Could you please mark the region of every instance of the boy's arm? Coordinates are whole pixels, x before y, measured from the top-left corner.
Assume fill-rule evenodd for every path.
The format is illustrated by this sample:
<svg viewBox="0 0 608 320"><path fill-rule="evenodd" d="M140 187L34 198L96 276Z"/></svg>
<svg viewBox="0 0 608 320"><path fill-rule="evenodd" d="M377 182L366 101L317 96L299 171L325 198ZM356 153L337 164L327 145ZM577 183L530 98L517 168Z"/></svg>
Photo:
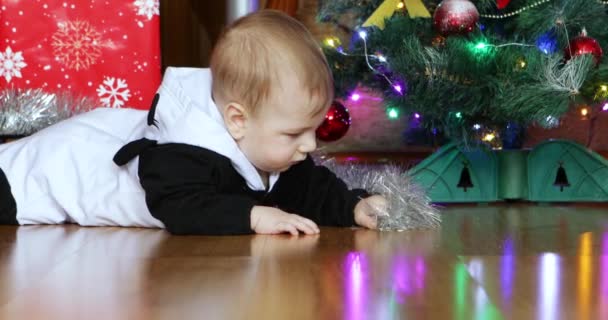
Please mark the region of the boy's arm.
<svg viewBox="0 0 608 320"><path fill-rule="evenodd" d="M232 178L221 175L222 171L218 167L219 161L230 161L205 149L182 144L165 144L149 148L142 152L139 157L139 176L141 184L146 193L146 203L152 215L164 223L167 230L173 234L245 234L252 233L250 221L250 214L256 202L252 197L242 194L223 193L219 189L219 180Z"/></svg>
<svg viewBox="0 0 608 320"><path fill-rule="evenodd" d="M368 197L369 193L362 189L349 189L346 184L325 166L317 166L309 156L303 161L284 173L286 182L290 186L278 197L287 199L286 204L286 211L297 213L312 220L320 225L331 226L355 226L354 209L361 199ZM279 201L285 201L285 199L279 199Z"/></svg>

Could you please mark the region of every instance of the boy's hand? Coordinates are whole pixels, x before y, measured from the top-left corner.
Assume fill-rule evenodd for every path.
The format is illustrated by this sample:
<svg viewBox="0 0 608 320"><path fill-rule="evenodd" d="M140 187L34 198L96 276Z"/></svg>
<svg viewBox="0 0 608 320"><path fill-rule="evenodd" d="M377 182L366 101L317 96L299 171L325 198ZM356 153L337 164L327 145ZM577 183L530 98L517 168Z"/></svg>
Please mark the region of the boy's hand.
<svg viewBox="0 0 608 320"><path fill-rule="evenodd" d="M376 195L360 200L357 204L354 209L354 216L356 224L370 229L377 229L377 217L380 216L387 215L387 209L388 205L387 200L383 197L379 195Z"/></svg>
<svg viewBox="0 0 608 320"><path fill-rule="evenodd" d="M298 235L300 230L306 234L315 234L319 233L319 228L313 221L295 214L290 214L274 207L258 206L254 206L251 212L250 221L251 219L251 229L259 234L277 234L286 232L294 235Z"/></svg>

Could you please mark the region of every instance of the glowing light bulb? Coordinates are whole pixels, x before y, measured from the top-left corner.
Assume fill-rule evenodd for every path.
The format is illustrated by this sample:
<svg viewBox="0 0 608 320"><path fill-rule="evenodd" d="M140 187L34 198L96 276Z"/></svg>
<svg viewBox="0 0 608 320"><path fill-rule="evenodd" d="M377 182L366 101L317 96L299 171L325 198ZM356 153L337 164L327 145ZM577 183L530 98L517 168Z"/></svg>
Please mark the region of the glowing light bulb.
<svg viewBox="0 0 608 320"><path fill-rule="evenodd" d="M397 119L399 117L399 113L398 109L397 109L393 107L387 109L387 114L390 120L391 119Z"/></svg>
<svg viewBox="0 0 608 320"><path fill-rule="evenodd" d="M482 49L486 48L487 44L482 42L479 43L474 47L478 49Z"/></svg>

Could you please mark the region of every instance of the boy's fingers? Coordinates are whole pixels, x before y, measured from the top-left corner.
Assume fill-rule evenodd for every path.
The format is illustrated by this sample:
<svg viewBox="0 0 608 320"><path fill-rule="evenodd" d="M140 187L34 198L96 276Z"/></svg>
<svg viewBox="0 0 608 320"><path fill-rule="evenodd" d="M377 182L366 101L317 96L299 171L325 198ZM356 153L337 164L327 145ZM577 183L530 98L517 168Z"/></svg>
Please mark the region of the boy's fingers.
<svg viewBox="0 0 608 320"><path fill-rule="evenodd" d="M290 214L290 218L296 223L300 226L300 230L305 231L307 234L312 234L320 232L316 224L311 220L303 217L296 214ZM311 231L307 232L303 229L304 227Z"/></svg>
<svg viewBox="0 0 608 320"><path fill-rule="evenodd" d="M297 236L299 233L297 229L294 225L287 223L285 223L285 231L289 232L292 235Z"/></svg>
<svg viewBox="0 0 608 320"><path fill-rule="evenodd" d="M314 234L316 230L304 222L302 221L296 221L295 224L299 230L303 231L306 234Z"/></svg>
<svg viewBox="0 0 608 320"><path fill-rule="evenodd" d="M387 208L388 210L388 203L386 199L382 197L378 196L373 196L371 197L366 199L366 204L368 204L368 206L372 208L373 212L377 215L382 216L388 215Z"/></svg>
<svg viewBox="0 0 608 320"><path fill-rule="evenodd" d="M372 212L376 215L380 216L384 216L388 215L387 208L386 204L380 203L372 203L369 205L372 209Z"/></svg>
<svg viewBox="0 0 608 320"><path fill-rule="evenodd" d="M293 228L295 231L295 228L287 222L280 222L275 228L273 232L273 234L288 233L293 234Z"/></svg>
<svg viewBox="0 0 608 320"><path fill-rule="evenodd" d="M306 218L300 217L299 216L299 221L300 221L311 229L311 231L315 231L312 233L318 233L319 231L319 229L317 225L311 220Z"/></svg>
<svg viewBox="0 0 608 320"><path fill-rule="evenodd" d="M363 225L367 228L372 229L376 229L377 227L377 221L374 217L366 215L363 219Z"/></svg>

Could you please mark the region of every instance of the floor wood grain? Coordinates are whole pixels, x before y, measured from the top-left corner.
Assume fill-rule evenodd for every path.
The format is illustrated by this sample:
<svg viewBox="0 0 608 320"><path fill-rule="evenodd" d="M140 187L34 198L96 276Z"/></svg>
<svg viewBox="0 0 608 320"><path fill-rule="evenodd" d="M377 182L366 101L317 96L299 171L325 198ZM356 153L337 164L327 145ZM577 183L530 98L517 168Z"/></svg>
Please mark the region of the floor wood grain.
<svg viewBox="0 0 608 320"><path fill-rule="evenodd" d="M590 208L523 205L451 207L442 210L442 229L399 232L382 232L344 228L323 228L319 236L239 236L219 237L197 236L171 236L161 230L120 228L83 228L75 226L34 226L20 227L0 226L0 319L359 319L608 319L608 210L601 207Z"/></svg>

